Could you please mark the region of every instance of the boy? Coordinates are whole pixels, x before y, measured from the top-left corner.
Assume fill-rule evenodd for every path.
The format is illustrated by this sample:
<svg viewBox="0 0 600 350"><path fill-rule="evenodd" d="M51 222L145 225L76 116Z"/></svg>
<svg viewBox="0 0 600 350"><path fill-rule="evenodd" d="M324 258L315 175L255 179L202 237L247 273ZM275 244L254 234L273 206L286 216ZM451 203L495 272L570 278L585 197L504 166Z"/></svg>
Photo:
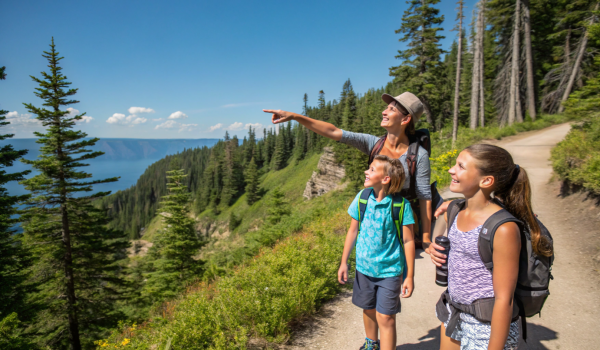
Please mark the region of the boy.
<svg viewBox="0 0 600 350"><path fill-rule="evenodd" d="M409 202L397 194L402 188L405 178L404 170L399 160L378 154L365 173L364 190L358 194L347 211L352 218L351 225L346 237L342 259L338 274L338 281L342 284L347 283L348 273L347 260L356 242L356 275L353 287L353 304L363 309L363 318L366 334L366 341L360 350L396 350L396 314L400 312L400 293L404 299L410 297L414 286L414 267L415 249L412 229L414 222L413 214ZM370 194L367 200L362 199L363 210L360 209L361 196L365 190ZM398 217L393 218L393 213L399 211Z"/></svg>

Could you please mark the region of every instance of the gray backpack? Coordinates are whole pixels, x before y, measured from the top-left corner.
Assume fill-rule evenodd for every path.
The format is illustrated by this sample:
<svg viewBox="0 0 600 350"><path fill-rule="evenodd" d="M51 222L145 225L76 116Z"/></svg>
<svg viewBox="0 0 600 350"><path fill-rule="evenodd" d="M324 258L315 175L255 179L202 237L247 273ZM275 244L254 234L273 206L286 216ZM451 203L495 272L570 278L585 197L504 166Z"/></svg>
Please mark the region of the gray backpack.
<svg viewBox="0 0 600 350"><path fill-rule="evenodd" d="M498 227L507 222L515 222L521 230L521 248L518 278L515 293L515 302L518 307L518 313L523 323L523 338L526 339L526 329L525 318L540 314L544 304L549 294L549 281L554 278L551 273L554 255L549 257L539 256L533 251L530 234L527 225L517 219L505 209L501 209L486 220L479 233L478 250L483 263L491 273L493 269L493 243L495 233ZM448 226L450 230L458 214L465 206L465 199L452 201L447 210ZM546 227L538 220L542 235L552 242L552 238ZM495 201L498 205L502 206L501 202ZM491 322L491 309L489 314Z"/></svg>

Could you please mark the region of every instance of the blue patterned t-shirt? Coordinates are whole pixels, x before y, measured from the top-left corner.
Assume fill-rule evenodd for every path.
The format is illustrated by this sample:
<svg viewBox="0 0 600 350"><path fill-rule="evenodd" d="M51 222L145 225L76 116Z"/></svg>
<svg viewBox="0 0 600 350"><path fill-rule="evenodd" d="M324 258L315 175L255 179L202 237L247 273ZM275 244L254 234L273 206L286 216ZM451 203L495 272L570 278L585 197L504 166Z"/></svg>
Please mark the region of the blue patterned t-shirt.
<svg viewBox="0 0 600 350"><path fill-rule="evenodd" d="M381 202L377 202L373 191L368 200L363 221L360 225L360 231L356 244L356 269L366 276L381 278L400 276L404 273L405 257L401 248L392 214L392 200L391 195L386 196ZM410 225L415 223L410 203L404 198L404 212L402 225ZM348 209L348 214L353 218L359 221L359 210L358 206L359 192Z"/></svg>

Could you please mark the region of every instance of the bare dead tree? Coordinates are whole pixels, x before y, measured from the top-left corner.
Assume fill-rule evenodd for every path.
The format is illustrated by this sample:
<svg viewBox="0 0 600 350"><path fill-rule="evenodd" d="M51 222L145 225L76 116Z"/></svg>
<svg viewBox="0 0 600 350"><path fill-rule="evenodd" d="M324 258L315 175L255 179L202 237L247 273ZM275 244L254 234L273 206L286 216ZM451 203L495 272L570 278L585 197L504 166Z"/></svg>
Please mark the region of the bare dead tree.
<svg viewBox="0 0 600 350"><path fill-rule="evenodd" d="M518 62L519 58L519 46L520 13L520 0L516 0L514 17L513 21L512 50L510 85L510 93L508 113L508 124L512 125L515 121L517 117L517 101L519 101L519 81L518 77L519 71L519 66Z"/></svg>
<svg viewBox="0 0 600 350"><path fill-rule="evenodd" d="M477 24L477 33L479 34L477 44L479 47L480 56L479 57L479 81L480 79L479 88L480 97L479 100L479 123L480 127L485 127L485 116L484 103L485 105L484 94L485 89L484 82L484 48L485 14L485 0L481 0Z"/></svg>
<svg viewBox="0 0 600 350"><path fill-rule="evenodd" d="M561 113L564 111L564 107L562 103L566 101L568 97L571 92L572 88L578 74L585 50L586 51L589 32L586 29L584 35L581 40L576 58L568 81L565 90L561 99L561 104L559 107L558 112ZM589 25L595 24L596 19L595 13L598 9L600 3L596 3L593 13L589 21Z"/></svg>
<svg viewBox="0 0 600 350"><path fill-rule="evenodd" d="M536 120L535 90L534 92L533 62L532 50L531 37L531 25L530 21L529 0L523 0L523 11L524 33L526 59L527 81L527 101L528 111L530 116L532 120Z"/></svg>
<svg viewBox="0 0 600 350"><path fill-rule="evenodd" d="M480 95L479 91L481 87L480 86L480 59L481 53L479 43L479 37L482 33L480 32L479 25L481 14L478 14L476 34L472 44L473 50L473 59L472 80L471 93L470 116L470 128L474 130L476 129L479 115L479 99Z"/></svg>
<svg viewBox="0 0 600 350"><path fill-rule="evenodd" d="M462 31L463 11L464 1L462 0L457 1L458 7L458 11L457 20L460 22L457 29L458 33L458 43L457 66L456 72L455 91L454 105L453 124L453 132L452 137L453 145L457 138L458 126L459 103L460 85L461 76L462 50Z"/></svg>

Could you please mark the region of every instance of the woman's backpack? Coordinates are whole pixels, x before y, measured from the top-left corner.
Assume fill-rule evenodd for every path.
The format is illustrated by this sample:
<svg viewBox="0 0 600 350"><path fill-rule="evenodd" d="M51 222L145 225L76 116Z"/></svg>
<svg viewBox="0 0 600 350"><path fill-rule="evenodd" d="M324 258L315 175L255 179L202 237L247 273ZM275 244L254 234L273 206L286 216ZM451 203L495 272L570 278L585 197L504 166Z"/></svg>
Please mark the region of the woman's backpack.
<svg viewBox="0 0 600 350"><path fill-rule="evenodd" d="M411 136L406 158L407 166L410 177L410 184L408 189L400 191L402 196L411 202L411 206L419 224L421 221L421 217L416 191L416 174L418 150L421 145L426 151L429 156L431 153L431 147L430 134L428 129L420 129L415 131L415 135ZM431 215L432 221L432 229L435 219L434 214L437 209L443 203L443 199L437 190L437 182L431 183L432 207ZM369 156L369 160L368 164L370 165L374 159L381 151L387 138L387 134L379 139L371 150ZM415 232L415 236L417 243L422 240L422 225L418 224Z"/></svg>
<svg viewBox="0 0 600 350"><path fill-rule="evenodd" d="M526 224L517 219L505 209L501 209L488 218L482 226L479 235L478 248L481 259L487 269L492 273L493 267L493 243L495 233L498 227L507 222L515 222L519 226L521 234L521 248L518 277L514 300L519 308L519 313L523 323L523 337L526 338L526 331L525 318L540 314L544 304L549 294L549 281L554 278L551 273L554 255L549 257L539 256L533 251L530 232ZM459 212L465 208L466 199L452 201L447 210L448 230L451 228ZM552 238L546 227L538 220L542 235L552 242ZM501 206L501 202L494 201Z"/></svg>

